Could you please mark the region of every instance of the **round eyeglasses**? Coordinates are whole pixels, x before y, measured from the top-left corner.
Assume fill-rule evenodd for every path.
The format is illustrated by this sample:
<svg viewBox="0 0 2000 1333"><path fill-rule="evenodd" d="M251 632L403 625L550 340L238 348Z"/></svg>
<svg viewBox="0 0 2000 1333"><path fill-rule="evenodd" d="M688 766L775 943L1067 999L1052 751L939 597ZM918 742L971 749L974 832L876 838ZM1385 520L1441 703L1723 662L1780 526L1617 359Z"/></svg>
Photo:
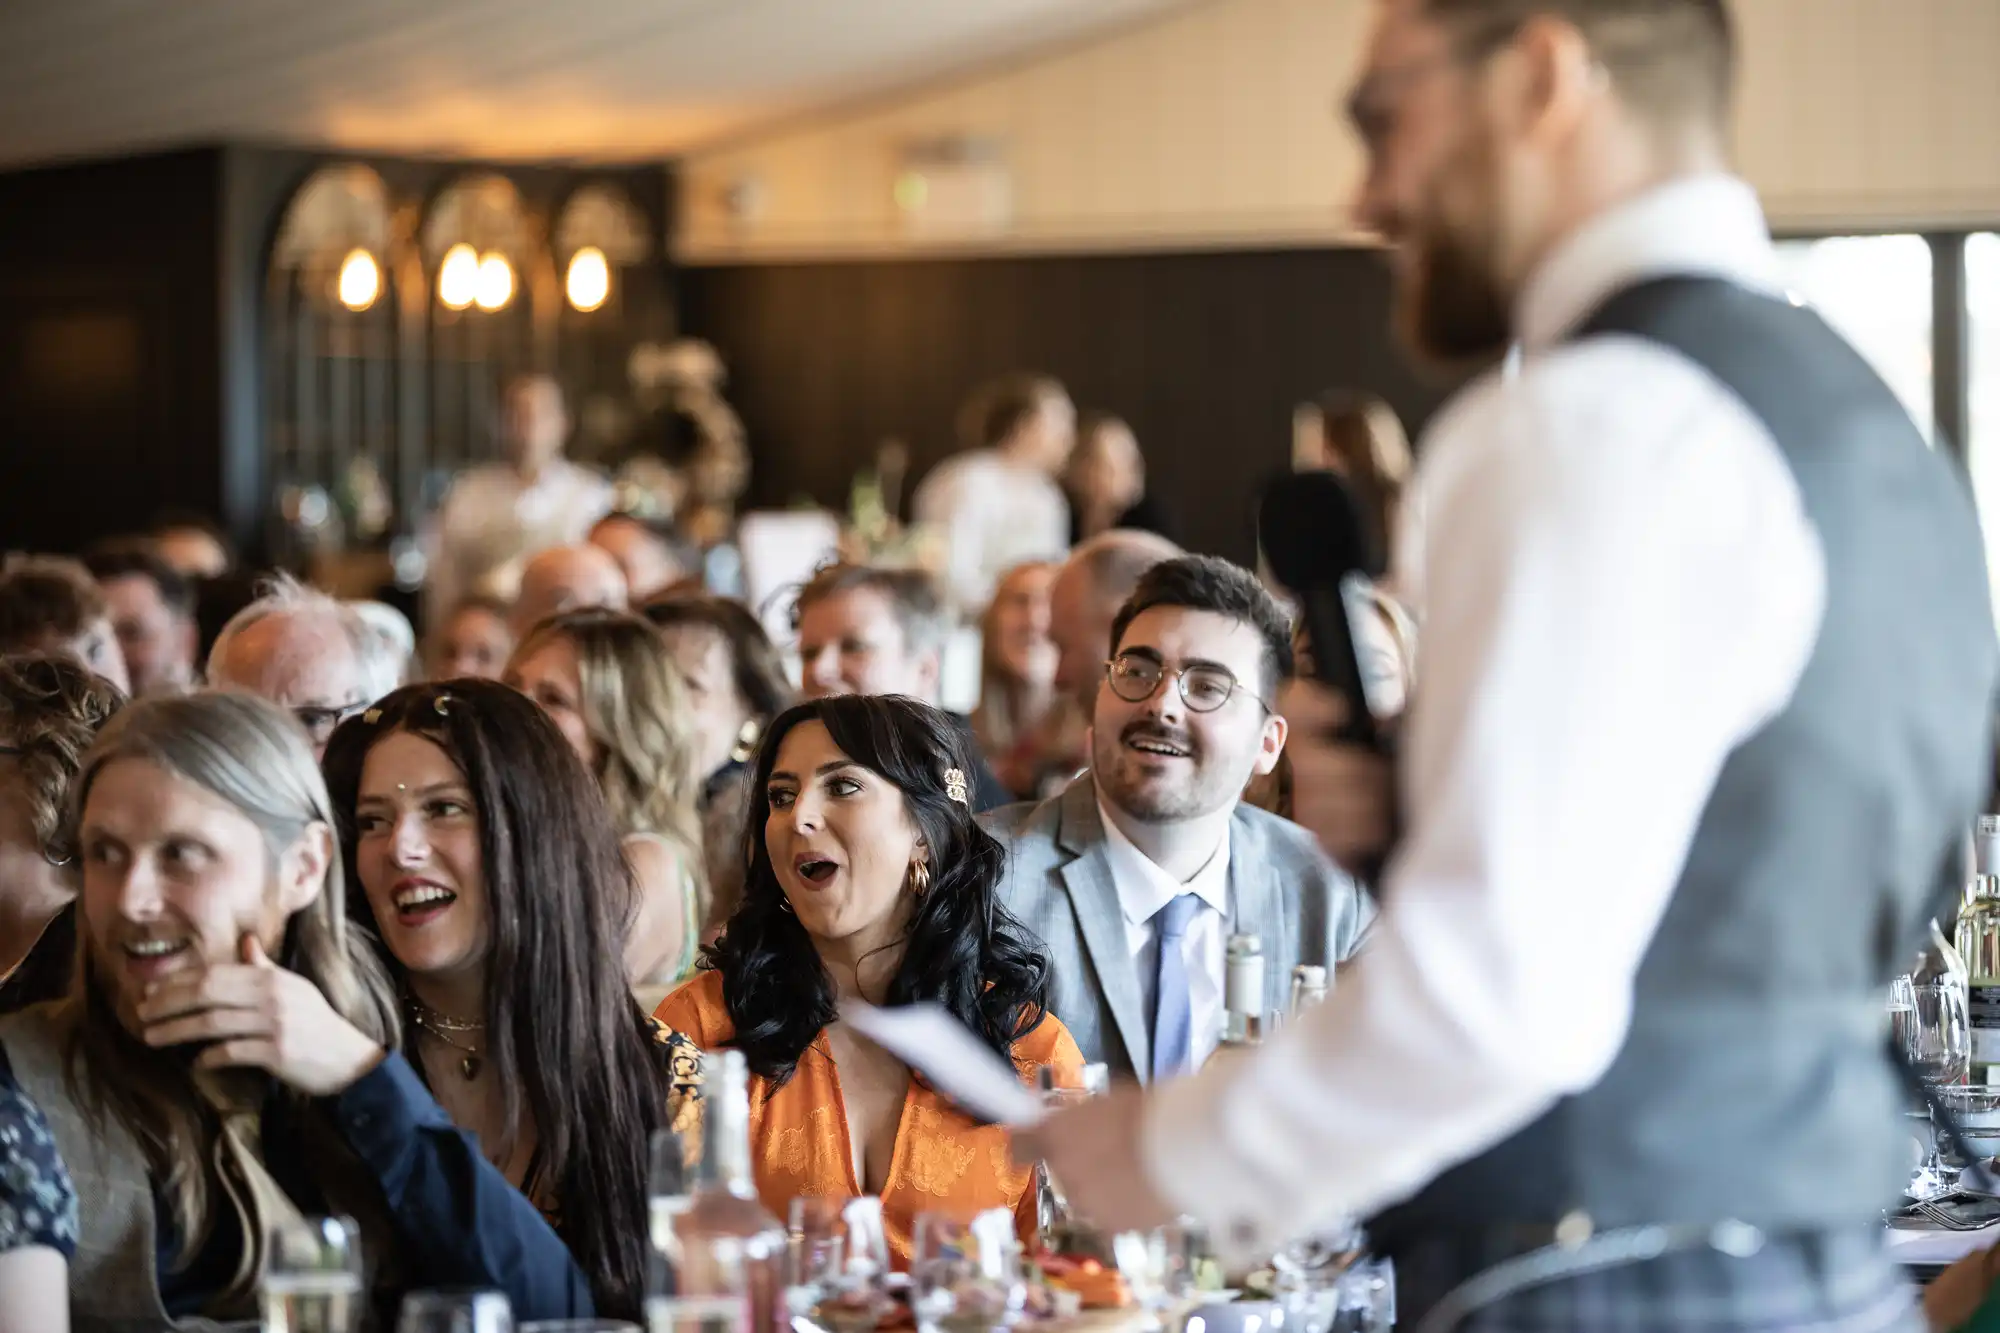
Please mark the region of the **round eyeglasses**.
<svg viewBox="0 0 2000 1333"><path fill-rule="evenodd" d="M1141 703L1151 698L1170 674L1175 678L1182 699L1192 712L1207 713L1221 709L1238 690L1258 702L1267 712L1272 710L1268 702L1251 692L1226 668L1204 664L1190 664L1171 674L1158 659L1146 655L1126 653L1106 663L1106 680L1113 693L1128 703Z"/></svg>

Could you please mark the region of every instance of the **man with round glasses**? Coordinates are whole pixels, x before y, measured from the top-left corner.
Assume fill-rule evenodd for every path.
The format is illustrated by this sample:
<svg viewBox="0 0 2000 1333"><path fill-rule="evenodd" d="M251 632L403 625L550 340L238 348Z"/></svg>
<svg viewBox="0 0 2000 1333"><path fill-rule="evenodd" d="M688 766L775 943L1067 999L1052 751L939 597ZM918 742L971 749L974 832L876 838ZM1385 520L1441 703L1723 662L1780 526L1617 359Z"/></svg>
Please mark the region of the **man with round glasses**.
<svg viewBox="0 0 2000 1333"><path fill-rule="evenodd" d="M1224 1011L1224 950L1229 935L1257 934L1265 956L1265 1011L1281 1009L1295 964L1332 967L1355 951L1372 912L1366 897L1301 828L1242 803L1244 785L1279 762L1288 725L1269 703L1290 667L1290 628L1282 610L1249 572L1215 557L1189 556L1163 562L1149 570L1113 622L1110 659L1092 704L1091 769L1040 806L1013 806L990 817L990 828L1010 846L1010 872L1002 893L1008 906L1046 941L1054 961L1052 1006L1090 1059L1146 1082L1197 1069L1219 1043Z"/></svg>

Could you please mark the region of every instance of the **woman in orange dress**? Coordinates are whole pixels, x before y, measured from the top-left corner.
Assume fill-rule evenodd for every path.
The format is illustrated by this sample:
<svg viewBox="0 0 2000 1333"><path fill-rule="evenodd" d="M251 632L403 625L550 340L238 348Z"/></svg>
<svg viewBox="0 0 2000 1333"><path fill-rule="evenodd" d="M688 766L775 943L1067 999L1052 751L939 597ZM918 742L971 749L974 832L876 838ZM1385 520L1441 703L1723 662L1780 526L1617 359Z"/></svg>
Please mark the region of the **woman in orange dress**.
<svg viewBox="0 0 2000 1333"><path fill-rule="evenodd" d="M917 1214L1013 1208L1024 1243L1033 1234L1035 1203L1028 1170L1012 1164L1008 1131L965 1115L894 1058L838 1021L837 1002L855 996L877 1005L941 1004L1031 1081L1042 1066L1055 1066L1059 1084L1077 1084L1083 1059L1070 1034L1046 1008L1049 962L1038 941L997 902L1005 850L975 822L966 800L971 758L961 729L944 713L902 697L840 696L801 704L775 718L760 749L750 790L745 896L695 978L665 999L655 1016L705 1049L743 1050L751 1071L751 1133L757 1185L765 1206L782 1219L794 1197L880 1195L893 1262L907 1268Z"/></svg>

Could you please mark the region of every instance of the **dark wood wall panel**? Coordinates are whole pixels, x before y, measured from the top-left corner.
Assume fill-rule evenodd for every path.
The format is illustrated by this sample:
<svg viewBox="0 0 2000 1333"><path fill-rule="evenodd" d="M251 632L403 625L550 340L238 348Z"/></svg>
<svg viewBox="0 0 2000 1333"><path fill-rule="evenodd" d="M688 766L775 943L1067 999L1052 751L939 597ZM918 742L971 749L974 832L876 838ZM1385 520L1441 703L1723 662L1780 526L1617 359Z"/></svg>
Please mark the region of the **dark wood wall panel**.
<svg viewBox="0 0 2000 1333"><path fill-rule="evenodd" d="M1446 386L1419 378L1393 349L1388 334L1388 277L1378 255L1355 249L719 266L680 270L683 328L714 343L731 370L730 396L746 419L755 459L754 502L774 506L803 497L844 508L849 480L885 438L900 438L912 449L914 479L953 448L954 417L967 391L988 377L1019 369L1045 370L1065 380L1081 407L1115 411L1132 422L1148 455L1153 488L1178 516L1191 546L1245 561L1253 555L1250 518L1257 483L1288 464L1293 410L1326 388L1348 384L1382 393L1415 429L1436 405Z"/></svg>
<svg viewBox="0 0 2000 1333"><path fill-rule="evenodd" d="M76 549L95 537L144 523L165 505L213 510L221 472L217 212L220 152L197 150L118 161L0 175L0 548Z"/></svg>

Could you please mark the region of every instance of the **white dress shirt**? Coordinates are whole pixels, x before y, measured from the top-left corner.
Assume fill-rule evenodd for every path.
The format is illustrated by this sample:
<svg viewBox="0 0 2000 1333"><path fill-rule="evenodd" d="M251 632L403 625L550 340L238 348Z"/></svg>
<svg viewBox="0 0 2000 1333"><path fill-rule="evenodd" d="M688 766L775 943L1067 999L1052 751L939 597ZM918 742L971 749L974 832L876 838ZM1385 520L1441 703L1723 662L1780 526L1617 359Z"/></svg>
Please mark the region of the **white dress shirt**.
<svg viewBox="0 0 2000 1333"><path fill-rule="evenodd" d="M1328 1002L1248 1060L1163 1089L1150 1107L1142 1145L1151 1178L1168 1201L1251 1252L1336 1213L1364 1214L1408 1194L1601 1078L1625 1039L1635 975L1677 881L1724 758L1789 701L1818 635L1826 592L1823 551L1776 443L1742 404L1693 363L1654 343L1624 336L1558 341L1612 292L1653 275L1706 273L1775 291L1775 259L1755 194L1736 179L1701 176L1659 188L1595 219L1558 246L1531 278L1514 313L1524 352L1517 376L1492 373L1468 388L1430 428L1418 478L1425 522L1397 583L1419 616L1423 643L1399 769L1408 826L1385 879L1373 936Z"/></svg>
<svg viewBox="0 0 2000 1333"><path fill-rule="evenodd" d="M1191 892L1201 901L1185 932L1181 946L1190 995L1191 1017L1191 1067L1199 1070L1219 1044L1224 1020L1225 947L1230 917L1228 882L1230 838L1225 824L1220 843L1199 871L1185 883L1180 883L1129 840L1099 800L1098 808L1105 832L1107 854L1125 925L1126 940L1138 975L1144 1014L1153 1014L1159 958L1155 917L1173 898Z"/></svg>
<svg viewBox="0 0 2000 1333"><path fill-rule="evenodd" d="M1014 462L991 448L961 453L941 462L923 481L911 500L913 517L941 534L946 550L944 581L955 605L968 617L977 616L989 602L1000 577L1017 565L1034 560L1060 559L1068 549L1069 507L1061 488L1044 471Z"/></svg>
<svg viewBox="0 0 2000 1333"><path fill-rule="evenodd" d="M455 479L439 511L435 548L427 581L432 624L466 595L481 591L510 600L517 590L522 563L542 550L583 542L593 525L611 509L614 497L611 483L599 472L558 457L542 468L532 482L524 482L516 468L504 463L487 463L467 469Z"/></svg>

